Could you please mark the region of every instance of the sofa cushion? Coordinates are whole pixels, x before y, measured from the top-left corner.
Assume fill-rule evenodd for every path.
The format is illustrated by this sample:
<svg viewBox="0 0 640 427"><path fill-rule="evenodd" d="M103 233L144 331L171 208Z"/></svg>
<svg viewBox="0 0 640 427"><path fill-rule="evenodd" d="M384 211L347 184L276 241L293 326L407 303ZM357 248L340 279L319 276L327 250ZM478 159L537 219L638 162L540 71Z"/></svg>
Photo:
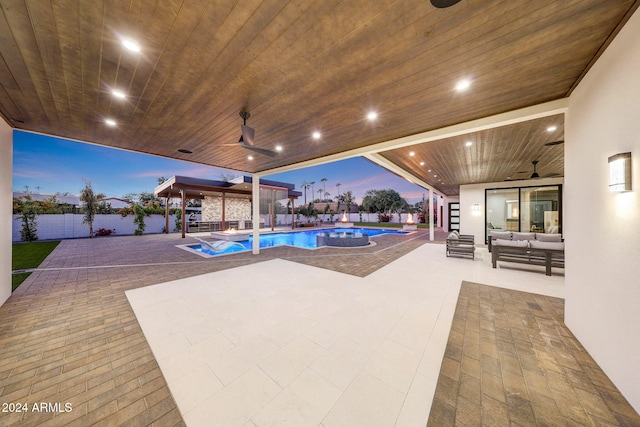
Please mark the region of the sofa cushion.
<svg viewBox="0 0 640 427"><path fill-rule="evenodd" d="M540 242L561 242L562 240L562 235L560 234L553 234L537 233L536 235L536 239Z"/></svg>
<svg viewBox="0 0 640 427"><path fill-rule="evenodd" d="M508 231L490 231L490 235L494 240L496 239L511 240L512 234L512 232Z"/></svg>
<svg viewBox="0 0 640 427"><path fill-rule="evenodd" d="M549 242L531 241L529 246L533 249L545 249L560 250L564 250L564 242Z"/></svg>
<svg viewBox="0 0 640 427"><path fill-rule="evenodd" d="M493 242L493 245L500 246L516 247L521 248L525 248L529 247L529 242L525 240L515 241L500 239L498 239Z"/></svg>
<svg viewBox="0 0 640 427"><path fill-rule="evenodd" d="M521 241L528 240L535 240L536 234L537 233L527 232L513 232L512 240L517 240Z"/></svg>

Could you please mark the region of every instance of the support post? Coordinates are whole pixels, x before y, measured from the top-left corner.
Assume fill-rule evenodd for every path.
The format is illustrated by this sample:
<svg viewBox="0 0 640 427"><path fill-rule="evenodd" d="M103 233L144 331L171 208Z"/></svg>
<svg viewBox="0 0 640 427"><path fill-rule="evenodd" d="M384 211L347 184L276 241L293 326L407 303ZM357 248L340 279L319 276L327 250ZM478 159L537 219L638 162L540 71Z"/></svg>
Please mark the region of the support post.
<svg viewBox="0 0 640 427"><path fill-rule="evenodd" d="M186 237L185 211L186 205L186 193L183 188L180 190L181 196L181 217L182 227L181 225L182 238Z"/></svg>
<svg viewBox="0 0 640 427"><path fill-rule="evenodd" d="M169 232L169 199L170 201L169 194L166 196L165 207L165 234L168 234Z"/></svg>
<svg viewBox="0 0 640 427"><path fill-rule="evenodd" d="M429 191L428 205L429 219L429 236L430 234L429 240L432 241L434 240L434 220L433 199L434 193L431 191Z"/></svg>
<svg viewBox="0 0 640 427"><path fill-rule="evenodd" d="M259 186L260 176L255 174L252 177L252 189L253 211L252 215L253 219L253 236L252 253L257 256L260 252L259 247L260 242L259 241L260 213L260 184Z"/></svg>

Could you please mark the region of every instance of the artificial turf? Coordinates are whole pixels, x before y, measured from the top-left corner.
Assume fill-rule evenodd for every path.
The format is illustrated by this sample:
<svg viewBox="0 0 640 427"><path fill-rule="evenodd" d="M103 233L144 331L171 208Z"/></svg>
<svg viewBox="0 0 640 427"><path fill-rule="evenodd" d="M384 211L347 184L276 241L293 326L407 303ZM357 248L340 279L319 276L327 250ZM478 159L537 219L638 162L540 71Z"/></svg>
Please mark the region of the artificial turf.
<svg viewBox="0 0 640 427"><path fill-rule="evenodd" d="M34 268L38 267L43 260L51 253L60 242L61 241L48 241L45 242L16 243L12 245L12 270L20 270ZM12 274L12 290L16 289L31 273L28 272L24 273Z"/></svg>

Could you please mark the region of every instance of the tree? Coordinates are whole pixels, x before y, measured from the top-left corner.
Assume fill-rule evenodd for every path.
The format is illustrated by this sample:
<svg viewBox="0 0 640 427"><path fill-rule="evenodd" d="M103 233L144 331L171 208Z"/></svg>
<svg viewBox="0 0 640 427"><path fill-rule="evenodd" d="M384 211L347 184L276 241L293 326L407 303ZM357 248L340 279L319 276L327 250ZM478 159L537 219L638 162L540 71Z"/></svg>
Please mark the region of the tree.
<svg viewBox="0 0 640 427"><path fill-rule="evenodd" d="M377 213L380 220L383 221L388 221L392 212L401 211L406 206L408 206L407 202L394 190L390 189L385 190L368 190L365 195L362 204L367 212Z"/></svg>
<svg viewBox="0 0 640 427"><path fill-rule="evenodd" d="M27 196L27 200L24 201L19 215L16 220L22 220L22 228L20 232L22 241L30 242L33 241L38 240L37 231L37 216L39 212L39 209L37 205L31 202L30 197Z"/></svg>
<svg viewBox="0 0 640 427"><path fill-rule="evenodd" d="M175 224L174 231L177 232L178 232L182 230L182 210L180 209L176 209L175 214L175 218L174 222Z"/></svg>
<svg viewBox="0 0 640 427"><path fill-rule="evenodd" d="M323 194L324 194L323 198L326 199L326 186L327 178L322 177L321 180L320 180L323 186Z"/></svg>
<svg viewBox="0 0 640 427"><path fill-rule="evenodd" d="M338 196L337 196L339 200L340 195L340 191L339 188L341 185L340 183L336 183L337 190L338 192Z"/></svg>
<svg viewBox="0 0 640 427"><path fill-rule="evenodd" d="M315 196L314 195L315 191L314 187L315 183L315 181L311 181L309 184L311 187L312 200ZM313 204L314 202L314 200L313 199L312 202Z"/></svg>
<svg viewBox="0 0 640 427"><path fill-rule="evenodd" d="M80 199L84 204L83 208L84 212L83 220L83 224L89 224L89 237L92 238L93 236L93 224L96 213L98 209L98 201L96 196L93 191L91 183L89 181L85 181L85 187L81 190L80 195Z"/></svg>
<svg viewBox="0 0 640 427"><path fill-rule="evenodd" d="M226 182L230 182L238 177L237 176L236 174L223 172L218 175L221 181Z"/></svg>
<svg viewBox="0 0 640 427"><path fill-rule="evenodd" d="M167 181L169 179L163 176L160 177L158 177L157 180L158 185L160 185Z"/></svg>
<svg viewBox="0 0 640 427"><path fill-rule="evenodd" d="M307 203L307 192L306 194L307 189L311 186L305 181L304 180L301 184L301 187L304 191L304 204L306 207Z"/></svg>
<svg viewBox="0 0 640 427"><path fill-rule="evenodd" d="M299 212L307 218L307 222L310 222L309 218L313 217L317 217L318 212L315 208L313 203L309 203L309 204L304 206L299 209Z"/></svg>
<svg viewBox="0 0 640 427"><path fill-rule="evenodd" d="M319 188L318 193L320 196L317 201L320 202L322 201L323 189L321 188Z"/></svg>
<svg viewBox="0 0 640 427"><path fill-rule="evenodd" d="M347 207L347 211L348 215L350 213L350 209L353 202L353 196L351 191L348 191L343 194L344 197L344 201Z"/></svg>

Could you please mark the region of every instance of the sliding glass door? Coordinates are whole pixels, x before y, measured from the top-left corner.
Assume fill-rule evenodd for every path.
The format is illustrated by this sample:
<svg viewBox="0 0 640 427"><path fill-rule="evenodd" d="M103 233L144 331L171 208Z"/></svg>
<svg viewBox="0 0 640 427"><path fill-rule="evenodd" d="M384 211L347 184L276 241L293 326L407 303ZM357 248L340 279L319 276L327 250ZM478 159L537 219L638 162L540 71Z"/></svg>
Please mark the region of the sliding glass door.
<svg viewBox="0 0 640 427"><path fill-rule="evenodd" d="M545 187L521 188L521 204L522 208L521 223L521 230L542 233L559 233L559 186L543 186Z"/></svg>
<svg viewBox="0 0 640 427"><path fill-rule="evenodd" d="M485 189L485 204L486 232L485 241L491 230L506 231L514 231L548 233L561 233L561 185L552 186L522 187L491 189Z"/></svg>

